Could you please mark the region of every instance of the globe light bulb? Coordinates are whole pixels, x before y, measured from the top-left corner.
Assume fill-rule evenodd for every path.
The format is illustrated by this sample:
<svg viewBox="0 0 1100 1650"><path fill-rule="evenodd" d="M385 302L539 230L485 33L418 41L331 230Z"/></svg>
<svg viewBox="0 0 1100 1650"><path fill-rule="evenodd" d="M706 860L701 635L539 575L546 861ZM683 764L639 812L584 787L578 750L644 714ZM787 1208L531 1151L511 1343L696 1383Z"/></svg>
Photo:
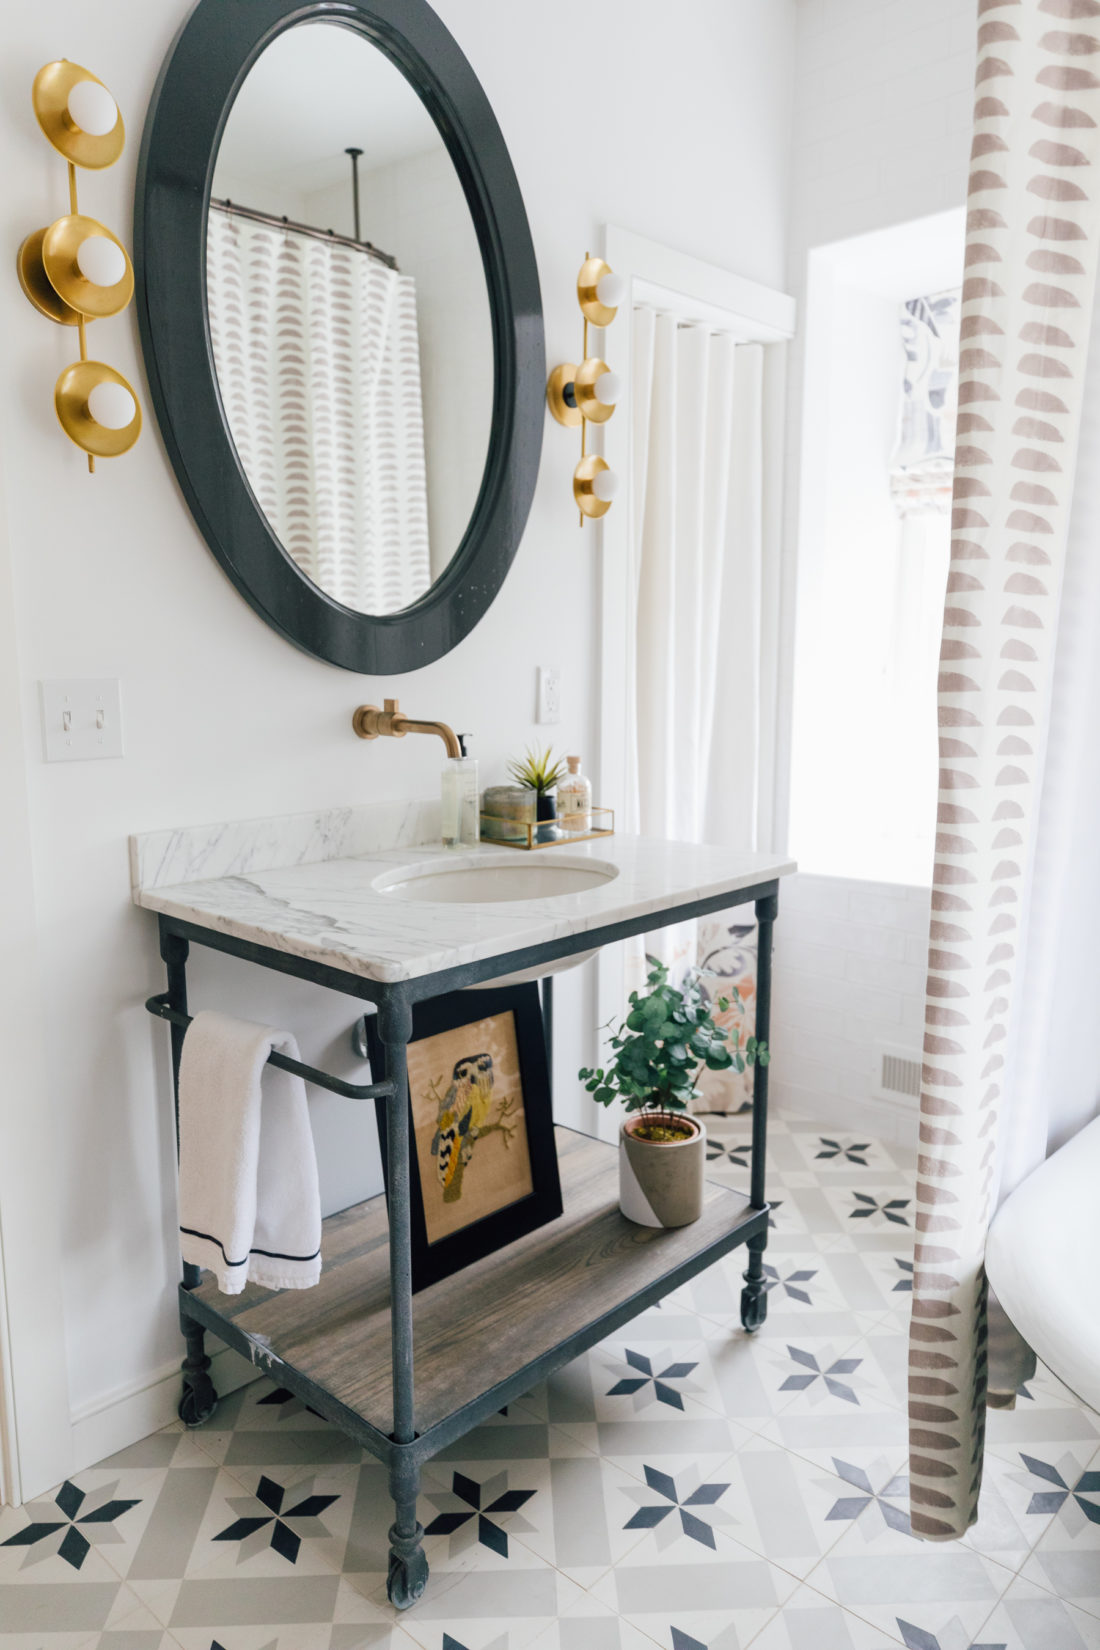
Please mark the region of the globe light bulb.
<svg viewBox="0 0 1100 1650"><path fill-rule="evenodd" d="M617 308L625 297L626 285L624 278L610 270L603 274L597 284L596 293L599 302L610 308Z"/></svg>
<svg viewBox="0 0 1100 1650"><path fill-rule="evenodd" d="M603 406L615 406L620 398L622 387L622 383L618 374L609 371L602 374L595 380L594 393L597 401Z"/></svg>
<svg viewBox="0 0 1100 1650"><path fill-rule="evenodd" d="M76 263L82 276L96 286L107 288L117 285L126 275L126 258L121 248L111 239L102 235L89 235L81 242L76 253Z"/></svg>
<svg viewBox="0 0 1100 1650"><path fill-rule="evenodd" d="M609 503L616 497L619 491L620 484L619 475L613 470L609 468L599 470L594 477L592 483L592 491L595 497L602 502Z"/></svg>
<svg viewBox="0 0 1100 1650"><path fill-rule="evenodd" d="M108 430L119 430L127 428L133 421L136 411L136 400L127 387L113 381L102 381L93 386L89 394L87 404L89 414L96 423Z"/></svg>
<svg viewBox="0 0 1100 1650"><path fill-rule="evenodd" d="M66 105L69 117L77 128L91 136L104 136L113 131L118 119L118 108L113 98L104 86L93 80L82 80L75 83L69 92Z"/></svg>

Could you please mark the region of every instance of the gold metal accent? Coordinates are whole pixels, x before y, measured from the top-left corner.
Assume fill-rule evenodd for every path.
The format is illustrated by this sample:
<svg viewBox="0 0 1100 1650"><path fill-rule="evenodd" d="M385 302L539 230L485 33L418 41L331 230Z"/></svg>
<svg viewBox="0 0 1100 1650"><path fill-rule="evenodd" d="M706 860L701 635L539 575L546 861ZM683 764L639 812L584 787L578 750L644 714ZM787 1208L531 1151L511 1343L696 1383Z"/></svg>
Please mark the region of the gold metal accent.
<svg viewBox="0 0 1100 1650"><path fill-rule="evenodd" d="M410 733L435 734L443 740L449 757L459 758L462 753L458 739L450 727L442 722L411 719L401 712L397 699L384 699L384 710L372 705L361 705L353 712L352 725L357 736L367 740L385 736L401 738Z"/></svg>
<svg viewBox="0 0 1100 1650"><path fill-rule="evenodd" d="M611 371L606 362L597 357L589 357L576 369L574 394L580 413L586 420L596 423L606 422L616 410L615 404L606 405L598 400L595 390L597 380Z"/></svg>
<svg viewBox="0 0 1100 1650"><path fill-rule="evenodd" d="M45 230L42 245L42 261L46 277L65 304L91 319L102 319L119 313L130 303L134 288L134 274L130 259L121 241L97 219L78 213L59 218ZM125 273L120 281L109 287L102 287L86 279L81 273L77 263L77 253L84 240L93 236L103 236L124 253Z"/></svg>
<svg viewBox="0 0 1100 1650"><path fill-rule="evenodd" d="M60 374L55 387L55 408L61 426L72 441L90 455L105 457L118 456L134 446L142 430L142 415L137 396L124 376L105 363L83 360L71 364ZM98 383L116 383L125 388L134 398L135 414L129 425L119 430L110 430L99 424L88 411L88 397Z"/></svg>
<svg viewBox="0 0 1100 1650"><path fill-rule="evenodd" d="M547 400L551 413L560 424L569 427L578 427L582 421L582 413L578 406L569 404L565 398L566 387L573 383L577 369L574 363L564 363L553 370L547 383Z"/></svg>
<svg viewBox="0 0 1100 1650"><path fill-rule="evenodd" d="M600 500L593 491L593 483L596 475L611 468L603 458L595 454L589 454L581 460L574 473L573 484L574 497L583 517L597 519L603 516L611 509L612 500Z"/></svg>
<svg viewBox="0 0 1100 1650"><path fill-rule="evenodd" d="M613 835L615 828L614 809L592 806L588 810L593 822L598 815L604 823L592 825L588 831L575 833L562 830L557 822L552 820L530 821L481 813L480 819L483 826L486 821L504 826L514 833L522 829L526 834L526 841L516 840L514 835L507 837L482 833L482 844L493 847L509 847L524 851L532 851L555 846L559 847ZM539 832L557 824L560 834L556 837L538 840Z"/></svg>
<svg viewBox="0 0 1100 1650"><path fill-rule="evenodd" d="M75 63L59 60L46 65L36 75L32 91L34 110L40 126L50 143L70 162L88 169L101 169L112 165L121 155L125 142L125 129L120 110L113 130L102 136L89 135L75 125L68 113L67 102L73 86L85 80L104 85L95 75Z"/></svg>
<svg viewBox="0 0 1100 1650"><path fill-rule="evenodd" d="M619 308L602 304L597 294L598 283L605 274L611 273L610 266L601 258L586 257L577 278L577 295L581 310L587 320L598 327L606 327L615 319Z"/></svg>
<svg viewBox="0 0 1100 1650"><path fill-rule="evenodd" d="M64 325L79 325L82 319L80 313L65 302L47 278L42 259L42 245L47 229L40 229L27 237L20 246L17 258L17 272L23 292L37 310L51 320Z"/></svg>

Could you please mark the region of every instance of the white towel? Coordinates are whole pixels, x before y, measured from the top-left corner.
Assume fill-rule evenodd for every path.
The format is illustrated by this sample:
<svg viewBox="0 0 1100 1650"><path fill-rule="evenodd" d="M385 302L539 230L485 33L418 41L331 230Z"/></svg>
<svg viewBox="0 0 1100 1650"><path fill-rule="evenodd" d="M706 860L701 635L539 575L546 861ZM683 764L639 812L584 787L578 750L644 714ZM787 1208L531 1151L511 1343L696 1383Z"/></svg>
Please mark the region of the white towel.
<svg viewBox="0 0 1100 1650"><path fill-rule="evenodd" d="M272 1049L297 1060L299 1052L293 1036L214 1012L198 1012L184 1038L179 1081L180 1139L179 1202L182 1258L213 1273L222 1293L238 1294L249 1280L268 1288L305 1288L317 1283L320 1273L321 1214L318 1176L303 1079L265 1063Z"/></svg>

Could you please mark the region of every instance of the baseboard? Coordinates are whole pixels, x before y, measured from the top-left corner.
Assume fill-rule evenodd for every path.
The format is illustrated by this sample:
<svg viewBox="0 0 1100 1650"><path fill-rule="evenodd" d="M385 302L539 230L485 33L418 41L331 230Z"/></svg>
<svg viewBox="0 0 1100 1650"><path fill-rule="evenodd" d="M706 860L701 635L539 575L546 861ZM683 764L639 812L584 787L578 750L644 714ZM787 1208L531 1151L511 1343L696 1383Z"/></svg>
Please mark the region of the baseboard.
<svg viewBox="0 0 1100 1650"><path fill-rule="evenodd" d="M820 1123L832 1130L865 1132L873 1138L887 1139L914 1148L918 1139L919 1107L915 1101L911 1108L872 1097L854 1098L848 1095L823 1093L796 1085L781 1083L773 1079L771 1094L777 1110L795 1113Z"/></svg>
<svg viewBox="0 0 1100 1650"><path fill-rule="evenodd" d="M166 1367L150 1379L122 1388L75 1411L72 1416L73 1472L81 1471L160 1430L176 1419L180 1393L180 1373L178 1362ZM229 1348L222 1348L211 1355L211 1375L218 1393L224 1396L259 1377L257 1367Z"/></svg>

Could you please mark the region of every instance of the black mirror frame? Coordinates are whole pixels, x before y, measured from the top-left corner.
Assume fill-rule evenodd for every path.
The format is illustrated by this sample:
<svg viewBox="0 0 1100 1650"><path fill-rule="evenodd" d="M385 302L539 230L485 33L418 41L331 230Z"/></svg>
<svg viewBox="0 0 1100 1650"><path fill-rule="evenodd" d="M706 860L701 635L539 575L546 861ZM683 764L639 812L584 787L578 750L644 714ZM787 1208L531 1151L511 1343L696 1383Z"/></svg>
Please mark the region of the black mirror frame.
<svg viewBox="0 0 1100 1650"><path fill-rule="evenodd" d="M454 38L424 0L198 0L162 66L145 125L137 178L134 234L137 310L150 393L167 451L194 518L229 578L258 614L288 640L312 656L363 675L401 674L429 664L454 648L482 618L504 582L526 523L538 473L544 418L545 348L538 272L527 217L510 157L490 103ZM494 349L494 397L489 451L478 497L460 547L431 589L407 610L387 616L365 616L331 599L302 573L274 535L246 480L225 418L215 372L206 306L206 220L218 145L236 93L259 53L284 30L310 20L349 26L383 51L416 89L440 131L464 188L477 231L489 293Z"/></svg>

